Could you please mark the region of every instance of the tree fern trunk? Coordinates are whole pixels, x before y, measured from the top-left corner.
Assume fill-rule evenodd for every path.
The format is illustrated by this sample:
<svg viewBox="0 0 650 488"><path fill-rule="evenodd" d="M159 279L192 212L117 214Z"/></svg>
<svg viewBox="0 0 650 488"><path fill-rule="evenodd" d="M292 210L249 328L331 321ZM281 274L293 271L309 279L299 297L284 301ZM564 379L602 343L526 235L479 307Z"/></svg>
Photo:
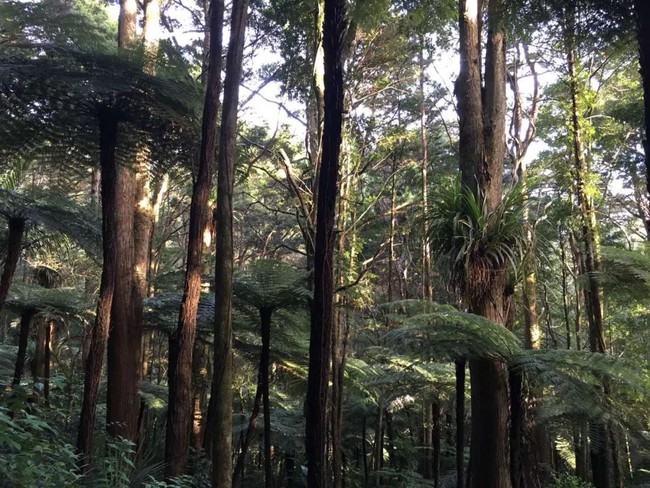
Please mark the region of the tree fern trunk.
<svg viewBox="0 0 650 488"><path fill-rule="evenodd" d="M256 428L257 420L259 416L260 406L262 402L262 384L261 363L258 369L258 379L256 391L251 414L239 454L234 468L232 484L233 488L238 488L241 484L241 479L243 474L245 463L245 458Z"/></svg>
<svg viewBox="0 0 650 488"><path fill-rule="evenodd" d="M12 283L13 279L21 253L22 240L24 235L26 222L24 218L11 218L8 223L9 231L7 247L7 254L2 275L0 278L0 311L2 310Z"/></svg>
<svg viewBox="0 0 650 488"><path fill-rule="evenodd" d="M31 322L36 312L34 309L29 309L24 311L21 317L19 329L19 341L13 379L12 383L12 387L19 385L22 378L26 356L28 342Z"/></svg>

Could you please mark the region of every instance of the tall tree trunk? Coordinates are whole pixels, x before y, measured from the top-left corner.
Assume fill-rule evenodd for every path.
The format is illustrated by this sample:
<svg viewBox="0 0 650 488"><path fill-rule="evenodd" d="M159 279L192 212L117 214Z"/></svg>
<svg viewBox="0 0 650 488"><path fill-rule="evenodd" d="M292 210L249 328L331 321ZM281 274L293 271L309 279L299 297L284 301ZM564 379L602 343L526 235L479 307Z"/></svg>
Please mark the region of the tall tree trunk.
<svg viewBox="0 0 650 488"><path fill-rule="evenodd" d="M233 196L236 149L239 86L242 74L242 66L248 5L248 0L233 0L229 45L227 58L218 160L217 202L216 219L216 247L215 288L217 292L215 308L213 393L214 400L214 423L207 426L213 430L212 468L213 486L227 488L232 485L232 293L233 253Z"/></svg>
<svg viewBox="0 0 650 488"><path fill-rule="evenodd" d="M52 319L48 318L45 324L45 353L43 369L43 395L47 402L49 400L51 368L52 346L55 322Z"/></svg>
<svg viewBox="0 0 650 488"><path fill-rule="evenodd" d="M12 383L12 387L19 385L22 378L26 356L28 342L31 322L37 311L33 309L28 309L23 312L21 317L19 329L19 341L13 379Z"/></svg>
<svg viewBox="0 0 650 488"><path fill-rule="evenodd" d="M637 23L637 37L639 49L639 54L640 70L643 86L645 134L643 144L645 155L646 179L646 198L650 201L650 165L649 161L650 155L650 57L650 4L645 0L634 0L635 11ZM646 237L650 242L650 232ZM650 227L650 223L646 223L646 228ZM646 220L650 218L650 216L646 216Z"/></svg>
<svg viewBox="0 0 650 488"><path fill-rule="evenodd" d="M456 87L460 120L460 166L462 183L484 201L485 212L492 212L501 201L502 193L503 166L505 157L505 56L504 3L500 0L488 0L488 28L484 92L481 81L480 22L482 11L480 0L460 0L459 7L461 69ZM472 430L470 450L471 467L470 486L474 488L484 487L507 488L511 486L509 462L508 437L509 404L506 365L486 358L470 360L472 400ZM471 312L481 315L498 324L505 324L504 294L506 285L505 269L492 269L490 281L483 292L477 294L467 289L465 297Z"/></svg>
<svg viewBox="0 0 650 488"><path fill-rule="evenodd" d="M145 374L148 366L147 349L148 336L142 334L142 324L143 302L149 291L148 286L153 236L157 209L151 186L151 153L152 141L148 137L144 140L137 143L134 168L135 188L135 195L133 239L134 246L133 281L133 329L139 332L131 339L140 341L138 348L133 347L134 352L139 350L141 359L137 381ZM142 38L144 46L142 69L145 74L156 75L157 61L159 51L161 6L160 0L145 0Z"/></svg>
<svg viewBox="0 0 650 488"><path fill-rule="evenodd" d="M314 269L314 298L311 313L311 325L308 382L306 401L306 449L308 464L307 482L310 488L325 488L328 484L326 457L329 365L332 334L334 282L333 257L335 242L334 230L339 160L342 137L342 126L344 103L343 80L343 40L346 27L346 5L344 0L325 0L323 31L324 57L325 61L324 82L325 90L322 158L319 171Z"/></svg>
<svg viewBox="0 0 650 488"><path fill-rule="evenodd" d="M421 165L420 169L421 175L422 207L422 211L423 215L428 216L428 190L427 175L429 160L428 152L427 129L426 125L427 117L425 103L424 85L425 81L424 44L424 39L421 40L422 45L419 52L419 65L420 71L419 80L420 102L420 133L421 155ZM431 268L429 234L429 221L425 217L422 221L422 274L423 296L424 300L431 300L433 297L433 290L431 278Z"/></svg>
<svg viewBox="0 0 650 488"><path fill-rule="evenodd" d="M110 329L107 352L107 409L106 420L108 433L113 436L118 436L134 441L137 436L137 420L139 408L138 393L139 372L141 364L139 355L140 343L140 331L136 329L134 305L133 301L134 239L135 178L133 169L126 160L116 163L115 187L116 186L113 210L115 214L115 254L120 258L115 260L115 279L112 304ZM122 51L133 49L137 41L136 31L137 21L137 2L133 0L121 0L118 27L118 48ZM125 147L125 154L136 155L124 132L117 138ZM126 127L121 126L118 130L127 131Z"/></svg>
<svg viewBox="0 0 650 488"><path fill-rule="evenodd" d="M103 362L109 331L116 274L116 232L117 226L115 209L117 168L115 158L118 122L114 114L108 112L99 115L101 185L102 215L103 260L99 294L94 326L91 333L91 339L84 371L84 389L76 449L81 455L82 468L85 473L90 467L90 456L92 449L96 409Z"/></svg>
<svg viewBox="0 0 650 488"><path fill-rule="evenodd" d="M210 57L208 63L207 83L203 111L202 135L197 178L194 186L190 208L190 215L186 272L183 297L176 331L170 336L169 353L169 395L165 457L167 465L165 473L168 478L177 476L183 473L186 464L189 445L189 430L192 420L192 374L193 354L196 331L196 320L200 297L203 244L203 233L210 215L208 202L212 183L212 169L217 141L217 127L221 81L222 30L224 11L224 4L222 0L213 0L210 10Z"/></svg>
<svg viewBox="0 0 650 488"><path fill-rule="evenodd" d="M15 218L9 219L8 226L9 233L7 247L7 254L3 270L2 276L0 276L0 311L2 310L12 283L13 279L21 253L22 240L24 235L26 222L24 218Z"/></svg>
<svg viewBox="0 0 650 488"><path fill-rule="evenodd" d="M574 12L569 12L566 19L565 42L571 104L571 135L574 163L575 190L580 213L584 251L584 263L587 281L584 291L589 327L589 343L591 352L606 353L603 326L602 292L596 276L600 269L600 262L597 223L592 199L588 195L585 188L588 169L582 131L581 120L582 116L579 101L579 90L576 65L575 26ZM606 422L598 420L590 423L591 453L593 481L596 488L609 488L612 481L613 468L612 463L611 441Z"/></svg>

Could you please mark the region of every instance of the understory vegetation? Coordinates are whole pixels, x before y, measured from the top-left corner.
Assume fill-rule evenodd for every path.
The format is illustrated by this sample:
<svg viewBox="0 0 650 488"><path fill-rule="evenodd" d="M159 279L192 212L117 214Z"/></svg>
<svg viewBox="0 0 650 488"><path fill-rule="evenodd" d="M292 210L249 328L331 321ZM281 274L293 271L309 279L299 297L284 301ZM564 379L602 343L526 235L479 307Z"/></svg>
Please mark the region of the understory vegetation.
<svg viewBox="0 0 650 488"><path fill-rule="evenodd" d="M614 488L650 485L650 143L650 7L642 0L231 0L5 0L0 9L0 487L435 488Z"/></svg>

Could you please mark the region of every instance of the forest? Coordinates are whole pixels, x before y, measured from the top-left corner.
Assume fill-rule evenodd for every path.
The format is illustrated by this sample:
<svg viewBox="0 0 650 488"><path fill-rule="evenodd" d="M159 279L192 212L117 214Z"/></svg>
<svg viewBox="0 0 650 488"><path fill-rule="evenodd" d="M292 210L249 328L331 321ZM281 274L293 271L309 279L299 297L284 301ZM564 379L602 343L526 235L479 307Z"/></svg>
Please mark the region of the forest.
<svg viewBox="0 0 650 488"><path fill-rule="evenodd" d="M650 1L637 0L1 0L0 5L0 487L191 488L613 488L650 485Z"/></svg>

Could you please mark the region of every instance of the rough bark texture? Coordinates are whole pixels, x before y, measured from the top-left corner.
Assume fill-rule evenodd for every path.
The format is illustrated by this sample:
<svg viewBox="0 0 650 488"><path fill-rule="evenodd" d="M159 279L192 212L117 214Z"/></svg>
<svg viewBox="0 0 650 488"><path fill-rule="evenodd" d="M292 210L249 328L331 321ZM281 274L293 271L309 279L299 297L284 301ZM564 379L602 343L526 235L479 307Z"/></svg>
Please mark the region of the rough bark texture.
<svg viewBox="0 0 650 488"><path fill-rule="evenodd" d="M339 162L344 104L342 51L346 23L345 0L325 0L324 9L323 39L325 66L324 77L324 115L322 157L319 171L314 269L314 298L311 313L311 326L308 381L306 401L306 449L308 464L307 482L310 488L323 488L328 486L326 455L329 365L333 322L333 297L334 289L333 254L335 243L334 230Z"/></svg>
<svg viewBox="0 0 650 488"><path fill-rule="evenodd" d="M214 397L214 424L207 427L212 430L213 486L228 488L232 483L232 283L233 261L233 209L232 205L236 148L239 87L242 73L242 64L248 4L248 0L233 0L232 17L224 87L224 98L218 160L218 186L217 195L215 288L217 291L215 309L214 360L214 372L212 393Z"/></svg>
<svg viewBox="0 0 650 488"><path fill-rule="evenodd" d="M115 221L115 279L107 353L107 430L110 435L118 436L135 441L137 434L137 418L139 407L137 395L140 365L140 331L136 329L133 296L134 245L133 234L135 198L135 184L133 168L125 164L116 163L115 184L116 188L113 209ZM133 0L121 0L118 28L118 48L123 51L133 48L137 40L136 32L137 20L137 2ZM126 155L130 152L126 138L118 134L118 141L123 141ZM126 131L126 126L118 129Z"/></svg>
<svg viewBox="0 0 650 488"><path fill-rule="evenodd" d="M26 356L28 342L30 330L30 325L36 312L34 309L29 309L24 311L21 317L19 329L19 341L12 386L13 387L19 385L22 378Z"/></svg>
<svg viewBox="0 0 650 488"><path fill-rule="evenodd" d="M117 119L109 113L99 116L101 184L103 260L99 294L94 327L91 332L91 340L84 372L84 390L77 442L77 450L82 456L83 469L89 468L90 456L92 451L93 435L98 394L105 349L108 338L115 281L116 259L116 224L114 211L116 186L116 171L115 152L117 140Z"/></svg>
<svg viewBox="0 0 650 488"><path fill-rule="evenodd" d="M110 435L135 441L137 436L137 419L139 408L138 393L138 381L141 364L139 352L140 348L140 334L136 327L133 303L133 274L134 252L133 232L134 214L134 175L131 167L117 163L115 205L114 203L116 241L115 248L116 259L115 264L116 270L107 353L107 430Z"/></svg>
<svg viewBox="0 0 650 488"><path fill-rule="evenodd" d="M192 420L192 368L197 314L200 297L203 244L203 233L210 214L208 202L212 183L212 169L217 141L217 128L221 82L222 29L224 10L223 0L214 0L211 7L210 26L210 37L211 41L206 90L203 111L202 134L198 172L191 199L186 272L183 297L176 331L170 336L168 377L169 381L169 396L167 417L165 459L167 464L165 473L167 477L174 477L183 473L187 461L190 427Z"/></svg>
<svg viewBox="0 0 650 488"><path fill-rule="evenodd" d="M483 131L483 116L481 87L482 83L481 75L480 32L479 24L481 5L480 0L459 0L460 68L455 90L458 102L458 111L460 116L459 135L459 154L462 185L476 191L478 187L478 172L482 166L484 154Z"/></svg>
<svg viewBox="0 0 650 488"><path fill-rule="evenodd" d="M24 218L10 218L8 224L9 233L7 247L7 254L2 275L0 278L0 311L2 310L12 283L13 279L21 253L22 240L24 235L26 222Z"/></svg>
<svg viewBox="0 0 650 488"><path fill-rule="evenodd" d="M506 81L505 62L505 33L503 25L504 3L500 0L490 0L488 4L488 27L484 92L481 84L480 20L483 6L479 0L459 0L459 15L461 68L456 88L460 120L460 167L462 183L474 191L484 202L485 212L491 212L501 202L502 192L503 167L505 156L505 85ZM470 360L472 399L472 429L470 451L471 467L470 486L474 488L484 487L505 488L511 487L508 442L509 399L507 369L503 363L485 359ZM490 281L477 296L465 296L471 311L504 326L506 318L504 299L506 284L505 271L495 268L490 271Z"/></svg>

